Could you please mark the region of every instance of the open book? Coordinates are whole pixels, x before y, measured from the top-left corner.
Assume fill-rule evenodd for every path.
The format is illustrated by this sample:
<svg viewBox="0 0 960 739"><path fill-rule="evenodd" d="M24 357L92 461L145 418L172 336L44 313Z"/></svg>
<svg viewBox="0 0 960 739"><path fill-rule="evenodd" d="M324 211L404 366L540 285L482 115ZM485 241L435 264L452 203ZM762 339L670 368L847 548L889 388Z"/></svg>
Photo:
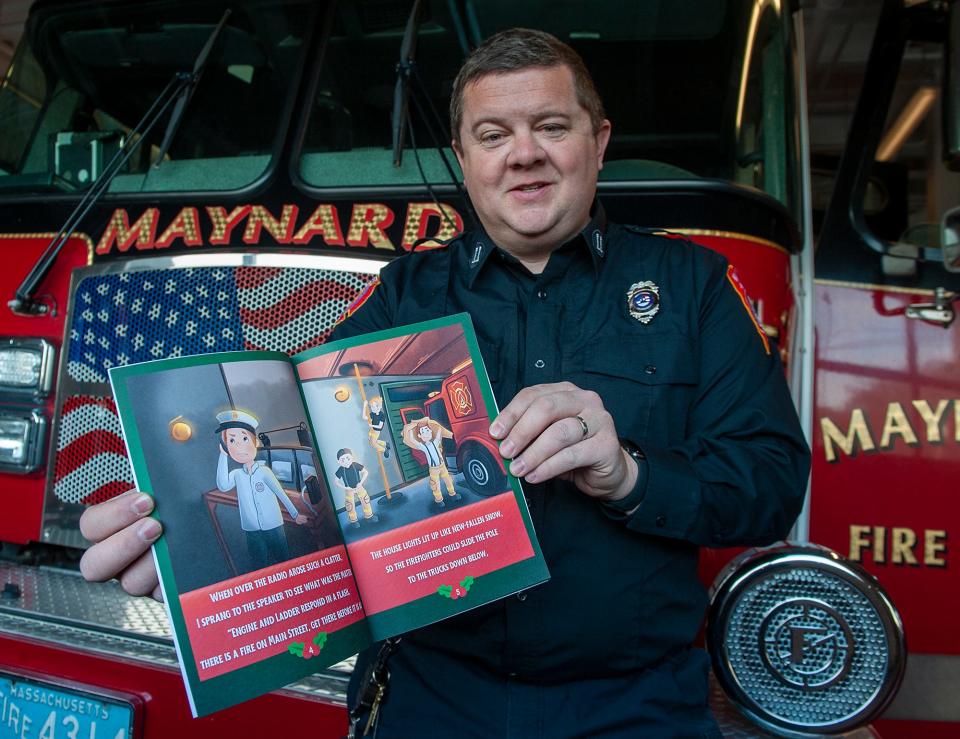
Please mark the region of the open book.
<svg viewBox="0 0 960 739"><path fill-rule="evenodd" d="M235 352L174 358L111 369L111 380L138 489L153 494L164 534L153 547L193 715L204 715L277 688L344 659L375 641L435 622L540 583L549 577L517 480L509 475L488 430L496 406L468 315L460 315L326 344L293 357L273 352Z"/></svg>

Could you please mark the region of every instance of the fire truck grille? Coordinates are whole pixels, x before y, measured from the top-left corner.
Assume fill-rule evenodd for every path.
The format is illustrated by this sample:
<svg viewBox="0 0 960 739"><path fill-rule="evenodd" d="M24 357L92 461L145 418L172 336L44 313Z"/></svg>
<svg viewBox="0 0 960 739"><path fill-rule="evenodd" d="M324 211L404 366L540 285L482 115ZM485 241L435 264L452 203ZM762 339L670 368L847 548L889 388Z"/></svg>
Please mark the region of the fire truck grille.
<svg viewBox="0 0 960 739"><path fill-rule="evenodd" d="M63 503L99 503L131 487L133 483L109 386L108 370L112 367L163 358L234 350L274 350L293 354L323 343L342 314L375 275L335 270L264 266L188 267L112 272L93 267L75 279L73 305L61 371L59 418L52 485L55 498Z"/></svg>
<svg viewBox="0 0 960 739"><path fill-rule="evenodd" d="M86 395L70 395L65 401L61 409L57 456L54 471L54 494L62 502L91 504L102 502L130 488L132 480L123 442L117 412L112 399Z"/></svg>

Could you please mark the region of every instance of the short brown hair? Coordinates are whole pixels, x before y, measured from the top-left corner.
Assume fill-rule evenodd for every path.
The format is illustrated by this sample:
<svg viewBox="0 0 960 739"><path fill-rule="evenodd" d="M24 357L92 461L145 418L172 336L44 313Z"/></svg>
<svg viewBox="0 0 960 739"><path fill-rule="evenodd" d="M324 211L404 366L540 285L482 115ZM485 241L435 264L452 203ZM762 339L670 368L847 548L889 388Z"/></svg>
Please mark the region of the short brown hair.
<svg viewBox="0 0 960 739"><path fill-rule="evenodd" d="M468 85L489 74L503 74L535 67L566 66L572 73L575 91L579 104L589 113L594 133L598 132L605 116L603 104L590 75L581 57L569 46L550 34L542 31L522 28L515 28L502 31L488 38L467 57L453 84L450 106L451 133L454 140L459 142L459 130L462 122L464 91Z"/></svg>
<svg viewBox="0 0 960 739"><path fill-rule="evenodd" d="M431 435L431 440L434 436L434 431L427 420L428 419L419 419L414 426L414 433L419 436L421 429L425 428L429 431Z"/></svg>

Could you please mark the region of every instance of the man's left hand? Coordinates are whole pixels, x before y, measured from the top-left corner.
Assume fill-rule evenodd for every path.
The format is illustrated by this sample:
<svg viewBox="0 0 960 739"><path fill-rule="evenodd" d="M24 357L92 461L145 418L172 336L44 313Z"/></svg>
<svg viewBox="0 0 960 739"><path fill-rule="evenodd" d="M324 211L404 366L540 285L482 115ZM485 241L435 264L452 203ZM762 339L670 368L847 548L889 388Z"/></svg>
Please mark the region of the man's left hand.
<svg viewBox="0 0 960 739"><path fill-rule="evenodd" d="M501 412L490 427L491 436L502 440L500 452L510 463L511 473L532 483L539 483L557 477L571 481L585 494L607 501L621 500L630 493L636 482L638 471L636 462L621 448L614 422L598 394L580 388L568 382L532 386L521 390Z"/></svg>

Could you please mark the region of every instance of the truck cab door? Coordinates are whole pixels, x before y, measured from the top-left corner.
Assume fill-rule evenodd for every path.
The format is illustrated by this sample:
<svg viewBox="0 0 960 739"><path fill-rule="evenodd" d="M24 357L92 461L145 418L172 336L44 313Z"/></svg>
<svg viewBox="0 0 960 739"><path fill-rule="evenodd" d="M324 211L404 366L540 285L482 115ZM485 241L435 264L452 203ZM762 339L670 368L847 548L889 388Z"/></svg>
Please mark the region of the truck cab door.
<svg viewBox="0 0 960 739"><path fill-rule="evenodd" d="M883 734L908 735L921 729L908 721L941 722L955 732L960 710L953 697L960 686L960 639L951 617L960 605L960 578L950 542L960 535L960 503L954 491L960 468L960 322L955 321L960 274L944 266L942 222L948 210L960 202L960 176L947 171L940 162L937 81L941 75L945 35L932 3L906 7L890 1L884 5L860 97L818 240L815 269L815 373L812 489L810 507L810 538L858 562L879 579L901 613L910 651L904 683L879 728ZM918 88L918 80L932 80L933 97ZM910 116L921 121L910 131Z"/></svg>

